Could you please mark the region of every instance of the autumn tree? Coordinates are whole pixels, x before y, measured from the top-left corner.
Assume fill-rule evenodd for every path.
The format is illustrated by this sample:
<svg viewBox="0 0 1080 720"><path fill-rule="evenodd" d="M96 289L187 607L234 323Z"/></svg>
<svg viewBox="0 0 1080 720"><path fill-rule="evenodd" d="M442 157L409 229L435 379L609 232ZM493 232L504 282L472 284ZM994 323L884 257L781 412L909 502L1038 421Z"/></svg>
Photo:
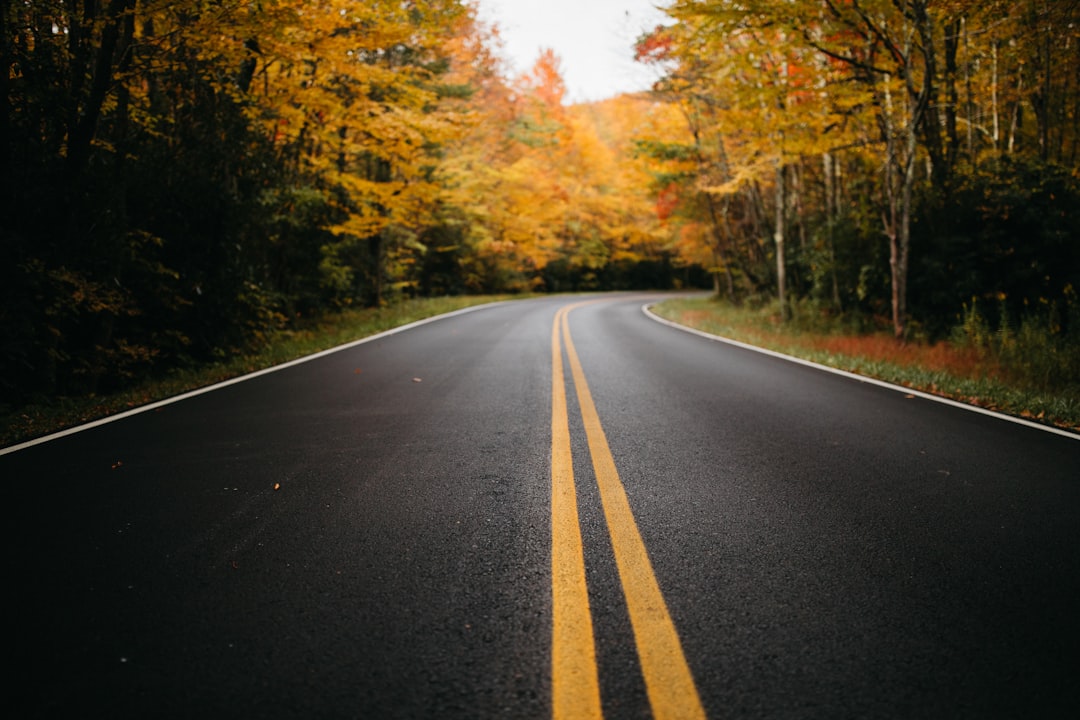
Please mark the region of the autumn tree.
<svg viewBox="0 0 1080 720"><path fill-rule="evenodd" d="M501 87L496 82L486 87L489 101L476 110L482 119L472 125L469 135L457 144L448 162L457 204L467 211L469 244L478 252L471 281L486 288L523 289L603 289L664 280L647 280L672 254L668 237L659 228L648 194L649 177L630 157L639 123L648 121L654 101L623 98L577 106L567 106L559 58L550 51L542 51L530 71Z"/></svg>
<svg viewBox="0 0 1080 720"><path fill-rule="evenodd" d="M204 51L198 18L213 11L193 3L114 2L4 3L3 48L8 63L2 139L6 161L2 199L3 326L8 330L3 359L15 395L41 388L57 391L107 389L167 358L208 351L211 346L239 342L251 329L249 277L239 270L237 247L248 242L241 228L254 219L256 187L271 180L243 107L222 85L227 69Z"/></svg>
<svg viewBox="0 0 1080 720"><path fill-rule="evenodd" d="M851 105L842 103L828 89L837 79L816 53L790 39L790 30L739 5L719 3L678 3L670 11L682 21L674 27L661 27L639 42L639 57L670 66L667 76L657 89L683 110L693 141L698 187L705 195L702 204L711 220L718 255L724 260L728 296L735 297L733 266L753 293L759 291L767 277L773 283L782 315L787 313L789 236L794 229L805 237L800 179L805 161L852 141ZM766 247L772 258L772 268L761 266Z"/></svg>
<svg viewBox="0 0 1080 720"><path fill-rule="evenodd" d="M5 392L102 390L156 367L214 357L257 341L298 313L308 314L330 303L381 298L384 284L411 251L417 234L433 221L440 147L456 134L462 110L443 103L456 91L438 81L449 69L447 46L471 11L459 2L292 2L111 2L4 3L1 48L8 65L0 130L5 167L1 218L4 348Z"/></svg>
<svg viewBox="0 0 1080 720"><path fill-rule="evenodd" d="M1017 165L998 162L999 155L1035 157L1040 163L1066 162L1075 168L1077 73L1076 2L977 3L964 0L802 0L738 3L725 0L679 0L667 11L677 22L658 31L648 54L661 48L668 73L658 90L685 109L696 138L713 137L697 176L723 179L706 186L725 193L727 211L744 201L752 209L761 190L772 189L771 213L755 212L757 221L735 233L760 237L771 230L777 289L783 295L785 266L794 271L796 284L814 297L831 297L834 309L875 297L876 253L860 249L865 237L883 237L887 251L889 307L895 337L907 336L913 268L919 293L927 292L925 268L939 262L927 237L956 234L957 191L987 171L1023 173ZM798 235L797 262L786 261L789 229ZM1055 281L1057 298L1064 298L1069 281ZM805 238L824 238L823 252ZM740 175L753 178L736 191ZM925 255L911 259L917 245Z"/></svg>

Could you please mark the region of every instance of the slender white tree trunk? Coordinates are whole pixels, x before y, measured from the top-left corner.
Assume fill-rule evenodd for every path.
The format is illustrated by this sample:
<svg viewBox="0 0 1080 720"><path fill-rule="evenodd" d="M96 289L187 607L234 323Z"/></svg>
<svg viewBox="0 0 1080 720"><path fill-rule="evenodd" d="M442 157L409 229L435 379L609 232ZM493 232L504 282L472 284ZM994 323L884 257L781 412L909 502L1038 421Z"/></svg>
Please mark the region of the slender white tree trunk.
<svg viewBox="0 0 1080 720"><path fill-rule="evenodd" d="M786 321L788 317L788 310L786 300L786 274L785 251L785 205L786 201L785 182L785 167L782 161L778 159L776 177L775 220L774 240L776 247L777 286L782 320Z"/></svg>

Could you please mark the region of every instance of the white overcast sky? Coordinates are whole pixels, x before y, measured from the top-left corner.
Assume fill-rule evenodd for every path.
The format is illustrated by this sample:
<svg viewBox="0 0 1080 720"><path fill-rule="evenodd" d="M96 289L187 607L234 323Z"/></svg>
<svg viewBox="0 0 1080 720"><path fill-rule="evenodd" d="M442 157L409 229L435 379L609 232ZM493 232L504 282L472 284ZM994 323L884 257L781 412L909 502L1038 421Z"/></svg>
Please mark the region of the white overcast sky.
<svg viewBox="0 0 1080 720"><path fill-rule="evenodd" d="M666 16L655 8L667 0L477 0L481 20L498 24L504 47L504 53L514 75L530 70L542 48L552 48L562 61L562 68L570 102L584 102L603 99L622 93L648 89L656 77L656 71L633 61L633 43L642 32L663 22Z"/></svg>

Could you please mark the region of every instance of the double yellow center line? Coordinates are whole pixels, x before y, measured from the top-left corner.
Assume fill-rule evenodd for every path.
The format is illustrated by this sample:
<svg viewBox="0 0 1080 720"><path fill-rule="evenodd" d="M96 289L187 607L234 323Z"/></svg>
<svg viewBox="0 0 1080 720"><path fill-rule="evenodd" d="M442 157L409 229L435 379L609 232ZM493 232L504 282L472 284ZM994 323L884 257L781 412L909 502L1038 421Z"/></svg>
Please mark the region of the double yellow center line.
<svg viewBox="0 0 1080 720"><path fill-rule="evenodd" d="M679 640L621 482L569 331L568 314L585 302L559 308L552 327L552 561L553 607L552 667L553 718L602 718L599 681L573 472L562 343L566 349L618 572L625 596L648 697L655 718L705 718L705 714Z"/></svg>

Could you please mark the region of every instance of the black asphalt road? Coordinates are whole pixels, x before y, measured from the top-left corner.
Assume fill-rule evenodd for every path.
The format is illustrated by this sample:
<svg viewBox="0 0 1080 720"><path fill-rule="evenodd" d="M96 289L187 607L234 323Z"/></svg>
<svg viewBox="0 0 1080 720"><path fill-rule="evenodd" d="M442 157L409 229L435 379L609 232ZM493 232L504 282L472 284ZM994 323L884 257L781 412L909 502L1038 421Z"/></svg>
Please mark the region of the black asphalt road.
<svg viewBox="0 0 1080 720"><path fill-rule="evenodd" d="M448 318L80 433L0 456L13 570L7 574L11 718L543 718L551 715L551 580L552 323L557 309L579 298L553 298L496 305ZM707 715L714 718L1080 718L1080 442L711 341L658 324L642 314L643 296L613 296L573 310L568 322L610 447ZM604 712L608 718L649 717L650 711L572 384L568 379L572 447Z"/></svg>

